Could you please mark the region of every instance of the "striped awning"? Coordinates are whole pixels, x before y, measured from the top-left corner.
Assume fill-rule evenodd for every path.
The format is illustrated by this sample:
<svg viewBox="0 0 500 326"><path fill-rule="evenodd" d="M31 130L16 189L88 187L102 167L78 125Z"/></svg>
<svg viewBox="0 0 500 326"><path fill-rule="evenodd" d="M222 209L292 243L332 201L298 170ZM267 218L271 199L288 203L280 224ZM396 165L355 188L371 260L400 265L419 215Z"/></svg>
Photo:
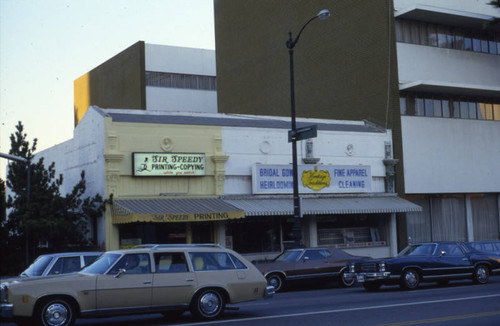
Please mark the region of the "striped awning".
<svg viewBox="0 0 500 326"><path fill-rule="evenodd" d="M384 196L380 197L301 197L301 208L303 215L347 214L366 214L389 213L418 212L422 210L421 207L404 199L394 196ZM244 211L246 216L267 216L290 215L294 215L293 200L291 197L281 198L270 198L249 197L235 199L223 198L226 202Z"/></svg>
<svg viewBox="0 0 500 326"><path fill-rule="evenodd" d="M133 199L114 199L112 207L112 216L113 224L118 224L138 222L156 222L160 223L169 222L195 222L225 220L243 218L246 216L244 211L218 198L143 198Z"/></svg>

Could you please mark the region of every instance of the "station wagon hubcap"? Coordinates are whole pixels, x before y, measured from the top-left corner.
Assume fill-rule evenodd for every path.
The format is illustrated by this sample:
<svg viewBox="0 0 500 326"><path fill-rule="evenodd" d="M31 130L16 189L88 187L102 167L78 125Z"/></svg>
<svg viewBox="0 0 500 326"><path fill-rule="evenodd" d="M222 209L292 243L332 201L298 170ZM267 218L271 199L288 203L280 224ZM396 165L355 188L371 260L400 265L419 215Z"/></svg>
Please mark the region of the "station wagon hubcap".
<svg viewBox="0 0 500 326"><path fill-rule="evenodd" d="M206 293L200 298L199 303L200 310L205 314L207 315L211 315L217 312L220 306L220 298L214 293Z"/></svg>
<svg viewBox="0 0 500 326"><path fill-rule="evenodd" d="M53 326L64 325L68 318L68 312L67 308L63 305L59 303L55 303L48 306L44 313L44 319L47 325Z"/></svg>

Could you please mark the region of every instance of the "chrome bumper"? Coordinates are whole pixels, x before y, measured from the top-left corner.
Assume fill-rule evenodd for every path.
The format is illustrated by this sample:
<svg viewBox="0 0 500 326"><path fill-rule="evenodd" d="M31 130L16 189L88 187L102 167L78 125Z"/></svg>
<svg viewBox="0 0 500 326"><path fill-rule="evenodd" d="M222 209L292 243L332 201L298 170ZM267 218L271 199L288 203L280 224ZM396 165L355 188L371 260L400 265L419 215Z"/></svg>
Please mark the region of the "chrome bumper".
<svg viewBox="0 0 500 326"><path fill-rule="evenodd" d="M359 283L360 283L379 280L385 280L389 278L391 273L389 272L373 272L369 273L345 273L345 277L351 277L355 279Z"/></svg>
<svg viewBox="0 0 500 326"><path fill-rule="evenodd" d="M13 314L13 304L9 304L3 303L0 306L0 316L3 318L12 318Z"/></svg>
<svg viewBox="0 0 500 326"><path fill-rule="evenodd" d="M265 299L269 299L273 297L275 293L275 288L272 286L267 286L265 290L265 294L264 297Z"/></svg>

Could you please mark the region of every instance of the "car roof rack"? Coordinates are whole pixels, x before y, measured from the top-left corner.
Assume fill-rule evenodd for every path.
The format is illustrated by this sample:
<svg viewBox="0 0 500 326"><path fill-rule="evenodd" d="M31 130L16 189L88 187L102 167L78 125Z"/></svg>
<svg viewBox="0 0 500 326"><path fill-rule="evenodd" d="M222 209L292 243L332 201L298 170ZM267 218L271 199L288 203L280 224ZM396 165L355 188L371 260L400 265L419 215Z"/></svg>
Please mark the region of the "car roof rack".
<svg viewBox="0 0 500 326"><path fill-rule="evenodd" d="M172 248L183 248L187 247L196 248L203 248L201 247L210 248L218 248L225 249L222 245L218 244L210 243L201 243L199 244L147 244L137 245L132 248L134 249L147 248L151 249Z"/></svg>

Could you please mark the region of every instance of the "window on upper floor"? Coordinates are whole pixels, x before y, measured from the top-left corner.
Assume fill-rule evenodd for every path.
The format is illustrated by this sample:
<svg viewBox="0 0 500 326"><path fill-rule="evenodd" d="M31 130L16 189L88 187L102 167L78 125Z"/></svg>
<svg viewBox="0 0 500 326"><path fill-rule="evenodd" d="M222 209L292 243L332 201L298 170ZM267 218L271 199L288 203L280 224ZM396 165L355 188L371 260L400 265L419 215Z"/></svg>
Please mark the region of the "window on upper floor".
<svg viewBox="0 0 500 326"><path fill-rule="evenodd" d="M400 95L400 107L402 115L450 118L481 120L495 120L500 121L500 101L496 100L471 97L459 97L439 95L430 95L410 93L405 93Z"/></svg>
<svg viewBox="0 0 500 326"><path fill-rule="evenodd" d="M170 88L194 89L203 90L207 90L214 91L217 89L216 76L195 75L162 72L146 71L145 78L146 86L152 86Z"/></svg>
<svg viewBox="0 0 500 326"><path fill-rule="evenodd" d="M500 33L498 32L471 29L455 27L409 20L398 19L396 22L396 36L397 42L416 44L445 48L491 54L500 55Z"/></svg>

